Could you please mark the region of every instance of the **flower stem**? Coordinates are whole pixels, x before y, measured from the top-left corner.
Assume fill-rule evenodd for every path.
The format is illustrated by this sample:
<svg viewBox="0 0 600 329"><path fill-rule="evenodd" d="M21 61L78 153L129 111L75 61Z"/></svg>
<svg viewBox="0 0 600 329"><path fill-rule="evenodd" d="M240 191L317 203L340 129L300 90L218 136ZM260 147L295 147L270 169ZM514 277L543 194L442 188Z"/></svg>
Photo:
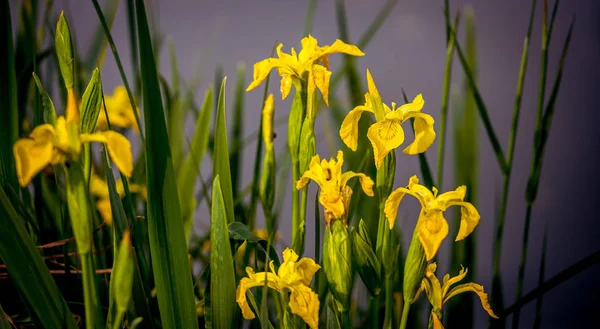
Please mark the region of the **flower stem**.
<svg viewBox="0 0 600 329"><path fill-rule="evenodd" d="M378 296L370 297L370 301L371 321L371 327L374 328L378 328L379 326L379 294Z"/></svg>
<svg viewBox="0 0 600 329"><path fill-rule="evenodd" d="M300 220L299 217L299 192L296 188L296 182L299 178L299 162L296 155L296 160L292 162L292 243L297 242L298 229ZM297 250L294 251L298 252Z"/></svg>
<svg viewBox="0 0 600 329"><path fill-rule="evenodd" d="M400 329L405 329L407 324L409 311L410 309L410 303L405 303L403 307L402 316L401 318Z"/></svg>
<svg viewBox="0 0 600 329"><path fill-rule="evenodd" d="M85 253L81 255L81 260L83 283L84 302L86 325L86 329L94 329L96 320L96 309L99 307L96 292L94 278L93 253Z"/></svg>
<svg viewBox="0 0 600 329"><path fill-rule="evenodd" d="M385 300L386 298L385 307L385 315L383 327L385 329L392 329L393 305L393 277L386 277L385 282Z"/></svg>
<svg viewBox="0 0 600 329"><path fill-rule="evenodd" d="M342 328L345 329L351 329L352 327L349 315L349 311L343 311L345 312L341 312L342 324Z"/></svg>

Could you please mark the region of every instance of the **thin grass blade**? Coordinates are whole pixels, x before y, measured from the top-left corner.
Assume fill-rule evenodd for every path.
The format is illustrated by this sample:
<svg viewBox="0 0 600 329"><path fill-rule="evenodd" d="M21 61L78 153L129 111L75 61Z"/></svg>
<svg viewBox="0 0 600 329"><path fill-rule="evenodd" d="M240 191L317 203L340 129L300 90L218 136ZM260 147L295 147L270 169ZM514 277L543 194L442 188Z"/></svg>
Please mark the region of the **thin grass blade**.
<svg viewBox="0 0 600 329"><path fill-rule="evenodd" d="M225 204L225 210L227 214L228 223L235 221L233 196L232 187L229 151L227 136L227 128L225 106L225 98L226 76L222 81L218 99L217 114L215 125L214 153L213 170L213 179L219 176L220 178L220 185L222 189L223 197Z"/></svg>
<svg viewBox="0 0 600 329"><path fill-rule="evenodd" d="M245 84L246 67L244 63L238 63L235 87L234 92L233 121L232 134L231 132L232 149L230 153L231 175L233 197L234 201L237 198L241 184L241 177L243 145L244 106Z"/></svg>
<svg viewBox="0 0 600 329"><path fill-rule="evenodd" d="M162 104L157 72L146 14L144 0L136 0L136 12L141 69L143 85L143 104L146 134L147 138L145 145L147 173L148 203L148 231L153 269L162 327L167 329L194 328L198 327L195 309L192 280L176 184Z"/></svg>
<svg viewBox="0 0 600 329"><path fill-rule="evenodd" d="M31 307L32 313L47 329L59 329L63 328L76 329L77 326L69 309L50 273L29 235L22 221L22 216L17 213L3 189L0 189L0 236L0 257L3 261L12 280L22 295L27 304Z"/></svg>

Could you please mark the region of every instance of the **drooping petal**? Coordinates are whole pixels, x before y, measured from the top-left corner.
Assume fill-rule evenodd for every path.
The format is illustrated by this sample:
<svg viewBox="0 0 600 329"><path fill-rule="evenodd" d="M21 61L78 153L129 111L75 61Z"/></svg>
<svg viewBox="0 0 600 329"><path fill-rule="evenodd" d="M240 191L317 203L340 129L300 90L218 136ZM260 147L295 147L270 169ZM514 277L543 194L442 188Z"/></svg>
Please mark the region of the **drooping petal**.
<svg viewBox="0 0 600 329"><path fill-rule="evenodd" d="M428 261L434 257L440 247L443 240L448 235L448 225L441 211L432 210L428 215L422 210L416 227L420 240L425 252Z"/></svg>
<svg viewBox="0 0 600 329"><path fill-rule="evenodd" d="M255 88L262 83L262 82L269 74L272 69L276 68L281 76L290 75L299 75L297 62L298 61L290 57L276 58L268 58L254 64L253 80L246 90L249 91ZM280 50L283 45L281 43L278 47L278 51L280 52Z"/></svg>
<svg viewBox="0 0 600 329"><path fill-rule="evenodd" d="M308 286L312 280L315 274L321 267L314 260L310 258L304 257L298 261L295 265L295 269L301 279L300 278L300 282L305 285Z"/></svg>
<svg viewBox="0 0 600 329"><path fill-rule="evenodd" d="M323 99L327 107L328 105L328 99L329 85L330 79L332 72L328 70L324 66L318 65L313 65L312 70L312 76L314 81L314 85L320 90L323 96Z"/></svg>
<svg viewBox="0 0 600 329"><path fill-rule="evenodd" d="M351 150L356 151L357 147L358 139L358 124L362 114L362 112L369 112L373 113L372 108L365 106L357 106L349 112L344 119L340 128L339 133L342 140Z"/></svg>
<svg viewBox="0 0 600 329"><path fill-rule="evenodd" d="M289 305L292 312L293 313L299 316L308 324L311 329L317 329L319 322L319 300L318 295L305 285L297 285L290 288L291 291Z"/></svg>
<svg viewBox="0 0 600 329"><path fill-rule="evenodd" d="M330 211L335 218L333 219L342 218L346 211L346 209L341 195L339 190L328 189L326 190L322 190L319 195L319 201L327 211Z"/></svg>
<svg viewBox="0 0 600 329"><path fill-rule="evenodd" d="M465 283L467 284L462 284L450 290L445 297L443 302L445 303L451 298L459 294L470 291L475 293L479 296L482 306L487 313L492 317L497 319L498 317L494 313L489 304L488 297L487 293L484 292L483 286L475 283Z"/></svg>
<svg viewBox="0 0 600 329"><path fill-rule="evenodd" d="M442 194L436 197L437 206L439 210L445 211L449 207L463 201L465 197L466 193L466 186L462 185L458 187L453 191L449 191Z"/></svg>
<svg viewBox="0 0 600 329"><path fill-rule="evenodd" d="M457 203L455 204L461 206L461 222L459 231L457 235L456 240L457 241L461 240L468 236L475 228L478 224L480 220L480 215L476 208L470 203L466 202Z"/></svg>
<svg viewBox="0 0 600 329"><path fill-rule="evenodd" d="M437 268L437 264L435 262L428 264L425 274L425 277L423 281L428 283L426 291L429 300L434 309L441 309L443 300L442 291L440 283L435 274Z"/></svg>
<svg viewBox="0 0 600 329"><path fill-rule="evenodd" d="M248 320L254 319L255 315L250 308L247 302L246 295L247 290L254 287L264 286L266 281L267 286L276 290L281 291L281 288L278 283L279 279L274 273L268 272L264 272L254 273L253 269L247 266L246 271L249 277L241 279L238 285L236 292L236 300L242 312L243 317Z"/></svg>
<svg viewBox="0 0 600 329"><path fill-rule="evenodd" d="M399 121L384 119L375 123L368 129L367 136L371 142L373 147L376 167L378 169L380 168L386 155L393 150L402 144L404 140L404 132Z"/></svg>
<svg viewBox="0 0 600 329"><path fill-rule="evenodd" d="M106 223L108 226L112 225L112 213L110 201L109 199L99 199L96 203L96 207L102 218Z"/></svg>
<svg viewBox="0 0 600 329"><path fill-rule="evenodd" d="M347 184L348 180L354 177L358 177L362 188L365 193L369 196L373 196L373 187L374 183L371 178L362 173L355 173L351 171L347 171L349 172L345 172L342 176L341 182L341 186L343 186Z"/></svg>
<svg viewBox="0 0 600 329"><path fill-rule="evenodd" d="M415 137L414 141L403 150L404 153L413 155L425 152L432 144L435 139L436 135L434 128L434 122L433 118L429 115L418 112L411 112L406 118L415 117L414 124Z"/></svg>
<svg viewBox="0 0 600 329"><path fill-rule="evenodd" d="M320 158L318 154L312 157L309 169L303 175L296 183L296 189L300 190L301 189L308 184L309 180L315 181L319 186L323 187L324 183L323 175L323 171L322 167L320 163Z"/></svg>
<svg viewBox="0 0 600 329"><path fill-rule="evenodd" d="M399 205L403 198L407 194L413 194L412 191L405 188L399 188L391 192L386 201L384 208L384 212L388 221L390 229L394 227L395 222Z"/></svg>
<svg viewBox="0 0 600 329"><path fill-rule="evenodd" d="M109 192L107 183L95 173L92 173L89 184L89 190L90 194L99 198L109 198Z"/></svg>
<svg viewBox="0 0 600 329"><path fill-rule="evenodd" d="M448 273L444 278L444 281L442 287L442 296L446 296L452 285L453 285L463 280L467 274L469 269L465 269L461 264L461 270L460 270L458 275L450 278Z"/></svg>
<svg viewBox="0 0 600 329"><path fill-rule="evenodd" d="M54 130L47 129L48 134L46 138L39 136L36 139L24 138L17 140L13 146L13 152L15 157L16 167L16 171L19 183L21 187L26 187L33 178L37 174L50 164L52 160L54 151L52 143L52 136L49 132ZM47 130L45 129L52 125L43 125L36 128L36 130L41 129Z"/></svg>
<svg viewBox="0 0 600 329"><path fill-rule="evenodd" d="M122 135L116 132L112 131L106 131L101 133L106 137L107 142L106 143L108 152L111 158L121 173L123 173L127 178L131 177L133 169L133 160L131 150L131 145L128 139Z"/></svg>
<svg viewBox="0 0 600 329"><path fill-rule="evenodd" d="M423 185L419 184L419 181L416 175L415 175L410 178L407 188L412 191L414 196L418 199L421 204L424 209L434 200L434 196L428 188Z"/></svg>
<svg viewBox="0 0 600 329"><path fill-rule="evenodd" d="M403 105L399 107L396 111L404 117L404 121L405 120L409 119L406 117L410 112L417 112L421 111L424 106L424 100L422 96L422 94L418 94L413 100L412 102Z"/></svg>

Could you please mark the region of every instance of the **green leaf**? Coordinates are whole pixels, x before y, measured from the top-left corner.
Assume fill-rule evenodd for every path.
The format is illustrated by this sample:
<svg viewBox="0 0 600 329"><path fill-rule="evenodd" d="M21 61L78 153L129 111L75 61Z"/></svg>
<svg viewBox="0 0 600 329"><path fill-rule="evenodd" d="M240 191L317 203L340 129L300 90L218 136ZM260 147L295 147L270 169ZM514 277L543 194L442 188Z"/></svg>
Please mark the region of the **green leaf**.
<svg viewBox="0 0 600 329"><path fill-rule="evenodd" d="M92 77L82 96L81 113L81 133L88 134L94 131L103 102L102 83L98 67L93 72Z"/></svg>
<svg viewBox="0 0 600 329"><path fill-rule="evenodd" d="M157 72L146 14L144 0L136 0L136 8L141 72L143 84L143 102L146 137L145 149L146 157L148 198L147 207L148 232L152 263L162 327L168 329L197 328L192 281L183 226L165 121Z"/></svg>
<svg viewBox="0 0 600 329"><path fill-rule="evenodd" d="M227 128L225 108L225 89L227 77L225 77L222 82L218 98L217 113L215 128L213 170L213 179L219 176L223 193L223 197L225 204L225 210L227 214L228 223L235 221L234 212L234 207L231 176L229 152L227 137Z"/></svg>
<svg viewBox="0 0 600 329"><path fill-rule="evenodd" d="M201 111L197 120L193 138L187 155L180 169L177 182L178 191L181 204L181 212L184 219L184 228L186 233L186 237L189 237L192 227L192 216L196 203L194 189L199 173L201 164L208 147L210 129L210 125L212 117L212 110L213 90L212 86L206 91Z"/></svg>
<svg viewBox="0 0 600 329"><path fill-rule="evenodd" d="M8 187L16 193L18 190L18 183L15 168L15 161L13 151L13 145L19 136L19 128L17 98L17 86L15 66L15 60L13 48L13 34L11 24L9 1L5 0L2 5L2 31L0 31L0 46L3 50L0 54L0 83L3 87L0 90L0 132L0 186L8 190Z"/></svg>
<svg viewBox="0 0 600 329"><path fill-rule="evenodd" d="M43 122L48 123L54 125L56 121L56 111L52 101L46 90L44 88L38 76L34 73L32 74L42 101L43 113Z"/></svg>
<svg viewBox="0 0 600 329"><path fill-rule="evenodd" d="M210 288L213 329L228 329L234 327L236 285L234 273L233 260L228 231L227 227L228 223L228 218L220 182L220 176L217 175L213 181L211 218L210 233L211 249L210 258L210 271L211 275Z"/></svg>
<svg viewBox="0 0 600 329"><path fill-rule="evenodd" d="M243 147L244 104L246 67L244 63L238 63L236 81L234 92L234 107L233 124L231 137L232 143L232 150L230 155L232 190L233 200L237 199L237 197L241 183L241 175Z"/></svg>
<svg viewBox="0 0 600 329"><path fill-rule="evenodd" d="M246 241L250 243L256 243L262 239L254 235L251 231L245 224L238 222L233 222L228 225L228 230L230 238L235 240ZM214 203L214 198L213 201Z"/></svg>
<svg viewBox="0 0 600 329"><path fill-rule="evenodd" d="M30 306L32 313L46 329L76 329L77 326L69 309L50 273L34 244L22 221L22 216L17 213L4 191L0 189L0 238L0 257L5 264L12 281L19 290L25 302Z"/></svg>
<svg viewBox="0 0 600 329"><path fill-rule="evenodd" d="M7 316L4 312L1 305L0 306L0 329L12 329L11 325L8 321Z"/></svg>
<svg viewBox="0 0 600 329"><path fill-rule="evenodd" d="M102 67L108 43L101 22L96 28L93 38L89 43L89 48L86 60L87 67L89 71L96 66ZM119 0L106 0L104 6L103 12L108 13L109 25L112 28L118 9Z"/></svg>
<svg viewBox="0 0 600 329"><path fill-rule="evenodd" d="M68 23L64 15L64 12L61 12L56 28L55 41L55 48L57 55L60 69L66 88L73 88L74 80L74 55L71 37L71 34Z"/></svg>

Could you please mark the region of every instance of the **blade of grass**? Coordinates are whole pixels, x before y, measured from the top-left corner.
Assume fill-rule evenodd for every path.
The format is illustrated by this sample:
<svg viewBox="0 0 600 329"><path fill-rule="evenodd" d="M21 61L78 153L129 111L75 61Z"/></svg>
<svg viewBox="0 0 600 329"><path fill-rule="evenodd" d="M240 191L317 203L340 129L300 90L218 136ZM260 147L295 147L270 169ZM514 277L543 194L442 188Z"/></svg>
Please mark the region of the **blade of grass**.
<svg viewBox="0 0 600 329"><path fill-rule="evenodd" d="M218 100L216 123L215 121L213 172L213 179L219 176L225 204L225 210L227 214L228 223L235 221L234 206L232 188L231 174L229 158L229 151L227 137L227 128L225 106L225 90L227 77L225 77L221 84Z"/></svg>
<svg viewBox="0 0 600 329"><path fill-rule="evenodd" d="M108 25L100 7L97 0L91 0L101 23L109 43L123 82L127 91L131 107L135 109L136 107L135 101L122 65L119 54L111 34ZM139 115L137 111L133 111L135 116L139 131L141 140L143 145L145 142L145 137L141 125L141 121Z"/></svg>
<svg viewBox="0 0 600 329"><path fill-rule="evenodd" d="M454 36L451 36L447 43L443 89L441 104L440 125L438 144L437 176L436 180L438 184L437 188L441 190L443 183L443 174L445 150L448 103L450 91L450 84L452 73L452 68L454 49ZM458 12L455 17L453 26L456 31L458 29L459 19L460 16ZM448 20L447 24L451 23ZM448 16L446 19L449 20Z"/></svg>
<svg viewBox="0 0 600 329"><path fill-rule="evenodd" d="M156 286L156 291L162 325L163 328L171 329L180 328L198 328L195 310L192 280L180 208L165 122L157 71L144 4L144 0L136 0L136 12L141 69L143 85L144 113L147 141L145 145L147 173L148 201L148 231L153 269Z"/></svg>
<svg viewBox="0 0 600 329"><path fill-rule="evenodd" d="M487 108L480 93L472 70L469 65L460 45L460 43L456 38L456 31L450 26L449 28L455 39L455 49L466 77L473 91L473 95L477 104L477 108L489 139L496 156L497 161L503 174L507 172L507 163L500 143L496 134L489 116Z"/></svg>
<svg viewBox="0 0 600 329"><path fill-rule="evenodd" d="M261 113L261 117L259 121L259 127L256 136L256 148L252 182L252 193L250 197L250 202L248 216L248 225L250 229L254 229L257 202L260 195L260 169L262 154L263 143L262 140L262 110ZM268 89L270 81L270 72L265 80L265 84L261 106L262 107L266 100L268 93ZM276 40L270 53L270 57L273 57L279 41ZM274 222L275 218L273 218Z"/></svg>
<svg viewBox="0 0 600 329"><path fill-rule="evenodd" d="M133 70L135 91L134 95L138 96L140 91L140 87L139 86L140 82L139 63L138 55L137 36L137 30L136 26L135 17L134 0L126 0L128 31L129 43L130 47L132 70Z"/></svg>
<svg viewBox="0 0 600 329"><path fill-rule="evenodd" d="M233 123L232 131L231 133L232 149L230 153L231 175L233 198L235 200L240 192L239 189L241 185L241 172L243 157L242 158L243 149L241 146L243 142L244 105L244 101L245 87L244 87L246 71L246 67L244 63L238 63L236 81L234 90Z"/></svg>
<svg viewBox="0 0 600 329"><path fill-rule="evenodd" d="M36 317L47 329L62 328L74 329L78 328L68 307L50 273L34 244L22 221L22 216L17 213L3 189L0 189L0 238L0 257L3 261L13 282L32 311L31 316Z"/></svg>
<svg viewBox="0 0 600 329"><path fill-rule="evenodd" d="M477 111L472 90L467 82L463 82L463 103L454 107L455 139L455 172L456 184L468 186L465 200L476 205L478 169L478 130ZM460 242L452 243L450 273L458 273L461 269L459 264L470 264L466 279L472 281L476 271L475 262L475 256L476 231ZM448 308L448 327L473 328L474 300L473 295L463 294L450 301ZM477 68L475 26L474 13L471 7L465 7L465 46L469 65L474 71L475 79L477 79ZM460 223L460 212L455 210L454 219L453 234L458 234Z"/></svg>
<svg viewBox="0 0 600 329"><path fill-rule="evenodd" d="M565 269L540 285L535 289L522 297L513 304L506 308L505 308L503 312L499 312L498 316L505 317L519 310L527 304L561 284L567 281L576 275L595 265L600 264L600 251L597 251Z"/></svg>
<svg viewBox="0 0 600 329"><path fill-rule="evenodd" d="M547 229L547 224L544 231L541 259L539 271L538 284L538 288L541 287L545 279L545 268L547 249L547 238L548 234ZM535 329L539 329L541 326L542 315L543 293L540 293L539 297L537 298L536 305L535 318L533 328Z"/></svg>
<svg viewBox="0 0 600 329"><path fill-rule="evenodd" d="M513 160L519 121L522 96L527 67L529 48L535 14L535 9L537 0L533 0L530 15L527 33L524 42L516 93L512 122L512 126L509 139L507 166L504 174L504 178L502 196L498 218L496 224L496 235L494 247L493 270L492 297L492 305L497 308L502 308L504 304L500 268L500 261L502 248L504 223L505 219L508 200ZM504 327L504 319L491 322L498 326Z"/></svg>
<svg viewBox="0 0 600 329"><path fill-rule="evenodd" d="M233 328L235 323L235 307L236 287L232 255L229 237L228 225L229 220L223 195L220 182L220 176L216 175L213 183L210 233L211 249L210 270L211 276L210 285L212 318L213 328L218 329L226 329Z"/></svg>
<svg viewBox="0 0 600 329"><path fill-rule="evenodd" d="M544 153L554 111L555 111L555 105L562 78L563 70L571 39L574 23L574 19L570 26L561 55L558 70L548 103L545 110L539 126L536 130L534 141L535 150L532 162L532 166L527 186L526 197L527 207L522 240L522 249L517 284L517 299L521 297L523 289L526 261L528 243L532 209L535 202L539 186ZM513 327L517 328L520 313L518 309L513 316ZM550 34L544 39L549 40L551 36ZM546 83L540 83L541 89ZM544 102L544 99L540 98L539 102Z"/></svg>
<svg viewBox="0 0 600 329"><path fill-rule="evenodd" d="M86 61L85 61L88 72L92 70L97 66L101 68L105 55L107 46L107 42L105 36L101 23L96 29L94 35L92 39L89 43L89 48ZM110 0L105 2L103 13L108 13L109 27L112 28L118 9L119 0Z"/></svg>
<svg viewBox="0 0 600 329"><path fill-rule="evenodd" d="M15 192L19 191L15 167L15 162L12 148L19 135L19 128L17 100L17 87L14 52L13 47L13 35L11 23L10 8L9 1L5 0L2 4L2 19L0 35L0 46L4 49L0 54L0 85L5 86L0 89L0 106L2 109L0 112L0 185L6 191L11 190Z"/></svg>
<svg viewBox="0 0 600 329"><path fill-rule="evenodd" d="M315 0L309 0L305 17L304 25L303 28L302 37L304 37L311 33L314 17L316 11L317 1Z"/></svg>

